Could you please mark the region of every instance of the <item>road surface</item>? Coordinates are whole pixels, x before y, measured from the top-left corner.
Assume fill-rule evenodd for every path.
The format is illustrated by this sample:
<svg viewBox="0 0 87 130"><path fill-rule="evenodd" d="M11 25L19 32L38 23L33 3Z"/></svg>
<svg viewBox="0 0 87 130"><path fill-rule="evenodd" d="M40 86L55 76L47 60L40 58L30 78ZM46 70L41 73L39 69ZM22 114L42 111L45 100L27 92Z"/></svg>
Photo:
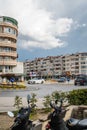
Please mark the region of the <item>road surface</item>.
<svg viewBox="0 0 87 130"><path fill-rule="evenodd" d="M49 94L49 96L52 92L56 91L60 91L65 92L77 89L86 88L87 88L87 86L76 86L69 84L64 84L66 85L62 84L64 85L60 84L34 84L32 85L28 84L26 89L14 90L10 89L12 90L0 90L0 97L16 97L14 96L26 97L27 95L28 94L35 93L37 98L42 98L47 95Z"/></svg>
<svg viewBox="0 0 87 130"><path fill-rule="evenodd" d="M22 102L25 107L27 104L26 98L28 94L32 95L30 94L35 93L36 95L37 101L38 99L37 106L39 107L43 107L42 103L43 101L44 96L49 95L47 94L51 95L53 93L51 92L58 91L67 92L72 90L84 88L84 89L87 88L87 86L75 86L71 84L61 84L55 83L57 84L35 84L33 85L27 84L27 88L22 90L11 90L13 89L9 90L4 90L0 89L0 112L3 111L7 111L11 110L10 111L14 110L14 105L13 107L14 103L14 100L16 96L18 96L22 97Z"/></svg>

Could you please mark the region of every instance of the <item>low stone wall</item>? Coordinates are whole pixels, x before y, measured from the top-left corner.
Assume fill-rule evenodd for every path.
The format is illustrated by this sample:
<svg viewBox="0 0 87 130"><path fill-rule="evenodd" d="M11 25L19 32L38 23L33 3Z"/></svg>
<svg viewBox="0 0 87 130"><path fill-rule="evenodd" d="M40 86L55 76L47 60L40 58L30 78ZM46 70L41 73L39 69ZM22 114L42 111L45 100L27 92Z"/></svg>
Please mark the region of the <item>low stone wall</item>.
<svg viewBox="0 0 87 130"><path fill-rule="evenodd" d="M68 107L69 111L67 111L65 116L64 119L65 121L72 117L72 118L81 119L87 118L87 106L83 105L79 105L81 106L70 106Z"/></svg>
<svg viewBox="0 0 87 130"><path fill-rule="evenodd" d="M83 105L79 105L81 106L77 106L76 108L73 108L72 117L75 118L81 119L86 118L87 118L87 106Z"/></svg>

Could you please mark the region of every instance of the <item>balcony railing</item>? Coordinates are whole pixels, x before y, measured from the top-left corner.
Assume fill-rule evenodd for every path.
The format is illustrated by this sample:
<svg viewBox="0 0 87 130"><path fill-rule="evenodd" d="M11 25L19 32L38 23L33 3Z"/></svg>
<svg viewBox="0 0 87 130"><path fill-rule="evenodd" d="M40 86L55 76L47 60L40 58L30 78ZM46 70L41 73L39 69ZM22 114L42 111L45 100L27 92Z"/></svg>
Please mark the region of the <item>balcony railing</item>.
<svg viewBox="0 0 87 130"><path fill-rule="evenodd" d="M18 27L17 26L11 23L0 22L0 25L3 26L11 27L16 29L17 31Z"/></svg>
<svg viewBox="0 0 87 130"><path fill-rule="evenodd" d="M17 36L9 33L0 33L0 37L5 37L12 38L16 40L17 40Z"/></svg>
<svg viewBox="0 0 87 130"><path fill-rule="evenodd" d="M7 65L15 66L17 63L17 61L15 60L10 60L12 61L9 60L7 61L3 59L4 60L0 61L0 65L4 65L2 66Z"/></svg>
<svg viewBox="0 0 87 130"><path fill-rule="evenodd" d="M16 48L16 43L9 42L5 41L0 41L0 47L9 47Z"/></svg>
<svg viewBox="0 0 87 130"><path fill-rule="evenodd" d="M9 56L17 58L17 52L0 52L0 56L5 57L5 56Z"/></svg>

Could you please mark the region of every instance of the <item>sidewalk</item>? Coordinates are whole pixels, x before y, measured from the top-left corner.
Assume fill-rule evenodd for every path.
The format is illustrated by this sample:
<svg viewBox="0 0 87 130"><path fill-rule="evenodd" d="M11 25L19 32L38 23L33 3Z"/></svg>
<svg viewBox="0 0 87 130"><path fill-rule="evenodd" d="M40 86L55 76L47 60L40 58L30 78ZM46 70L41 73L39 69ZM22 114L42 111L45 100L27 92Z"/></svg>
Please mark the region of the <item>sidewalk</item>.
<svg viewBox="0 0 87 130"><path fill-rule="evenodd" d="M12 111L16 109L14 106L15 101L15 97L0 97L0 112L3 112ZM42 108L43 106L43 99L38 99L37 103L35 104L39 107L37 108ZM27 99L24 97L22 97L22 102L23 106L27 106L28 104L27 103Z"/></svg>

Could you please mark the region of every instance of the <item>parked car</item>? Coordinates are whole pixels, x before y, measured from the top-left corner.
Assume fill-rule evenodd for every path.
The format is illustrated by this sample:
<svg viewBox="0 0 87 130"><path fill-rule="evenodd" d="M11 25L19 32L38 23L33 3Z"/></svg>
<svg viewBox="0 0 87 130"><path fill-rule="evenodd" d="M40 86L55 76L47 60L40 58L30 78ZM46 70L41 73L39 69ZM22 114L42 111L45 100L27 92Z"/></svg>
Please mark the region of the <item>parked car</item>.
<svg viewBox="0 0 87 130"><path fill-rule="evenodd" d="M58 80L58 82L65 82L66 81L66 77L60 77Z"/></svg>
<svg viewBox="0 0 87 130"><path fill-rule="evenodd" d="M29 79L28 84L41 84L45 82L45 80L43 79L34 78L30 80Z"/></svg>
<svg viewBox="0 0 87 130"><path fill-rule="evenodd" d="M87 85L87 76L81 76L83 77L80 76L76 78L74 82L74 85Z"/></svg>

